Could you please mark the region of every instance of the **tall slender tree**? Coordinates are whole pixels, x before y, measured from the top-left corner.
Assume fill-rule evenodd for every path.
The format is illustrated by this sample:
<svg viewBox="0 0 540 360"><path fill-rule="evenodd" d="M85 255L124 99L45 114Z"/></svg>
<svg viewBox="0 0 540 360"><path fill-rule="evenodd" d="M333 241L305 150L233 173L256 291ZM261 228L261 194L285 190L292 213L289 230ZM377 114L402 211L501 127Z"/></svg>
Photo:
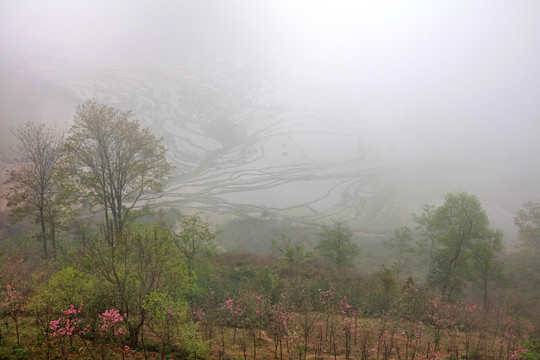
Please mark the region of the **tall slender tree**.
<svg viewBox="0 0 540 360"><path fill-rule="evenodd" d="M423 212L421 215L413 214L413 221L417 224L416 228L419 232L420 238L418 242L418 247L419 253L423 258L427 259L427 281L433 270L433 263L436 244L435 238L436 228L434 221L434 215L435 207L431 205L425 205L423 208Z"/></svg>
<svg viewBox="0 0 540 360"><path fill-rule="evenodd" d="M138 202L161 191L163 185L170 175L171 167L165 157L166 149L148 128L141 128L138 122L131 119L133 115L131 111L124 111L108 105L98 103L92 99L76 107L73 125L69 132L66 147L72 175L77 185L82 198L89 199L103 211L108 236L121 234L126 222L132 210Z"/></svg>
<svg viewBox="0 0 540 360"><path fill-rule="evenodd" d="M27 122L11 130L18 141L16 151L18 158L14 168L8 171L8 178L5 183L10 188L4 196L11 213L10 217L13 224L31 216L39 225L44 257L50 256L47 244L49 238L51 242L54 255L56 248L56 226L61 213L60 209L62 205L62 192L59 167L63 142L63 136L52 129L42 124Z"/></svg>

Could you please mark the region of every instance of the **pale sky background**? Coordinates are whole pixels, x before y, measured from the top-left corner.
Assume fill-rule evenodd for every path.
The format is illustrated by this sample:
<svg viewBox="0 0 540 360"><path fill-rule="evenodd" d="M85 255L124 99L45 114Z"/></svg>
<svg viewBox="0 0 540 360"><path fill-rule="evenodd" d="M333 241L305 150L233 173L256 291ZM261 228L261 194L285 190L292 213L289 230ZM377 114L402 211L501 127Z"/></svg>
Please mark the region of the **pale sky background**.
<svg viewBox="0 0 540 360"><path fill-rule="evenodd" d="M203 59L217 53L227 53L240 58L257 58L263 66L290 68L305 74L312 82L339 100L338 106L358 113L359 118L375 122L406 152L413 154L426 151L435 156L463 156L503 164L513 171L538 171L540 123L540 1L531 0L429 1L276 0L272 1L232 0L173 1L107 0L88 1L60 0L0 0L0 48L6 54L61 54L106 62L139 61L160 65L180 64L187 58Z"/></svg>

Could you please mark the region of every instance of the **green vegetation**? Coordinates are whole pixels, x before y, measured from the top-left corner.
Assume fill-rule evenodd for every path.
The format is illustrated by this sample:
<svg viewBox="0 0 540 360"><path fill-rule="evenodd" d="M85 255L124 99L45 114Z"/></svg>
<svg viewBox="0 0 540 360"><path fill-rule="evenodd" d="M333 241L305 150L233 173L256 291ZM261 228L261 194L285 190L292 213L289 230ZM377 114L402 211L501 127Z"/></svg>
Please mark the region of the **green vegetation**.
<svg viewBox="0 0 540 360"><path fill-rule="evenodd" d="M55 186L49 184L43 201L56 210L39 212L34 196L25 197L16 180L23 177L24 165L10 172L8 197L13 223L3 237L0 270L1 300L0 359L169 359L456 359L537 359L540 330L540 309L538 303L538 264L539 205L528 202L516 215L524 252L503 253L502 232L490 229L488 219L477 197L466 193L449 193L440 207L425 207L422 214L413 217L418 228L401 227L390 238L370 237L374 245L369 249L365 234L355 233L343 222L335 220L331 226L300 224L264 215L264 219L245 218L229 222L216 233L199 215L182 216L177 209L161 210L136 205L142 199L154 198L170 172L160 140L128 119L130 113L90 101L79 107L64 153L66 168L51 164ZM19 140L56 138L44 128L29 124ZM385 262L359 272L360 266L370 263L375 248ZM413 273L424 267L429 279L425 282ZM239 248L253 241L249 252ZM50 242L56 256L47 256ZM76 205L67 199L79 199Z"/></svg>
<svg viewBox="0 0 540 360"><path fill-rule="evenodd" d="M532 202L526 202L523 206L517 213L515 220L516 225L519 227L519 237L523 244L530 250L536 252L540 252L540 204Z"/></svg>
<svg viewBox="0 0 540 360"><path fill-rule="evenodd" d="M274 239L271 240L274 247L279 251L281 255L281 259L280 261L282 265L287 266L291 268L296 267L302 267L309 263L313 256L313 252L307 251L306 250L304 245L300 243L294 243L292 239L283 234L281 238L281 242L279 243Z"/></svg>
<svg viewBox="0 0 540 360"><path fill-rule="evenodd" d="M477 198L467 193L451 193L446 195L444 204L436 209L426 209L426 213L418 219L419 226L423 227L422 232L432 239L430 254L430 265L429 280L433 282L448 300L462 292L467 282L472 280L476 277L480 277L486 290L484 305L487 306L487 284L493 269L493 260L495 253L502 250L502 241L503 235L501 231L489 229L489 221Z"/></svg>
<svg viewBox="0 0 540 360"><path fill-rule="evenodd" d="M140 129L139 123L129 118L133 116L130 111L124 111L90 100L77 107L72 128L66 141L65 152L71 178L78 187L77 192L81 199L89 199L93 204L101 207L104 215L104 220L108 235L121 233L126 223L128 223L131 210L148 194L159 191L169 176L171 168L165 157L165 148L148 128Z"/></svg>
<svg viewBox="0 0 540 360"><path fill-rule="evenodd" d="M353 232L340 221L334 221L333 227L323 226L319 234L321 239L317 247L317 249L321 256L336 266L340 270L344 267L349 267L353 265L355 258L360 254L360 249L357 244L352 241Z"/></svg>
<svg viewBox="0 0 540 360"><path fill-rule="evenodd" d="M392 267L394 270L396 279L400 279L403 272L405 270L409 267L410 261L410 255L414 253L413 241L413 237L411 231L408 227L403 227L395 231L395 235L388 240L384 241L384 245L394 250L396 259L392 265Z"/></svg>

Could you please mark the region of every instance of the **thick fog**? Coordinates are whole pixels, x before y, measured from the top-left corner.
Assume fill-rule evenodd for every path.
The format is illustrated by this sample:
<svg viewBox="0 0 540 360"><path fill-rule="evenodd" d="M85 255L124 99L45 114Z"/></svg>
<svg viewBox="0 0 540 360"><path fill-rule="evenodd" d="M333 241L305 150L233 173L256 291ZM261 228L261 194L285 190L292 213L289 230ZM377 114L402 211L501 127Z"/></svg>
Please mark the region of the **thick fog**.
<svg viewBox="0 0 540 360"><path fill-rule="evenodd" d="M6 127L34 116L40 121L68 124L74 105L92 97L116 106L133 109L142 122L164 138L178 172L166 192L165 200L210 209L220 213L253 214L269 209L279 216L295 216L312 222L330 215L345 218L356 228L378 232L410 221L410 214L426 203L436 203L446 192L466 190L479 196L495 223L512 233L513 214L525 200L540 201L538 155L540 151L540 2L534 1L323 1L317 0L231 1L9 1L0 1L0 63L2 80L1 139L9 144Z"/></svg>

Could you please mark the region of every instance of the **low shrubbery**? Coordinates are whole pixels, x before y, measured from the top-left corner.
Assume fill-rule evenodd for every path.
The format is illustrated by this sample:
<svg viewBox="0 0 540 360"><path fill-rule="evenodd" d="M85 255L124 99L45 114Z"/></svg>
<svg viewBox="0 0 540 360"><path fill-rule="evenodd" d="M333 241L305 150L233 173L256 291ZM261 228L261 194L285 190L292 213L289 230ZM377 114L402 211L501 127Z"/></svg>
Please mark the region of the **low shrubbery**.
<svg viewBox="0 0 540 360"><path fill-rule="evenodd" d="M530 318L515 309L484 309L480 306L445 300L433 291L416 287L411 279L399 283L386 268L372 275L363 275L351 269L338 273L332 266L319 263L309 274L303 269L282 264L273 257L237 253L214 256L212 276L205 280L212 288L199 292L190 304L185 296L155 289L146 295L141 309L129 314L108 306L115 299L106 299L106 292L94 278L71 267L67 267L51 275L48 280L28 290L26 297L11 285L4 286L2 313L4 321L0 353L4 358L21 359L88 358L97 359L126 358L270 359L538 359L538 344ZM136 347L131 346L128 320L140 324L140 316L144 316Z"/></svg>

